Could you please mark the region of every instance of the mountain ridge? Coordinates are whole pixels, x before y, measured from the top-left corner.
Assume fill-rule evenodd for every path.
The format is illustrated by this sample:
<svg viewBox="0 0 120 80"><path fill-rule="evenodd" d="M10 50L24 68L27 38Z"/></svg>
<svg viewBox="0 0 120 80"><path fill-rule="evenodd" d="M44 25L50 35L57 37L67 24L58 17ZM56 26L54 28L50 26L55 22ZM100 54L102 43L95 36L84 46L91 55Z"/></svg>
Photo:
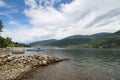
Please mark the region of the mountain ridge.
<svg viewBox="0 0 120 80"><path fill-rule="evenodd" d="M34 43L36 42L34 42L29 45L34 46L50 46L65 47L72 46L87 47L109 47L113 46L120 47L120 30L118 31L117 31L113 33L108 33L106 32L93 34L91 35L73 35L60 40L57 40L53 39L49 40L39 41L40 42L35 45Z"/></svg>

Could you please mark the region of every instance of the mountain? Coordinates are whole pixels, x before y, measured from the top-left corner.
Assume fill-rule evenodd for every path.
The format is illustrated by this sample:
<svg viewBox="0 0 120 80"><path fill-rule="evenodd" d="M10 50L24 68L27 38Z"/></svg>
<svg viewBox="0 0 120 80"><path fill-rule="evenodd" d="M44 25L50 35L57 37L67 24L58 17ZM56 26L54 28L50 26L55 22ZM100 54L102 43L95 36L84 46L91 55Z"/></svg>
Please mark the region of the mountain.
<svg viewBox="0 0 120 80"><path fill-rule="evenodd" d="M53 46L59 46L60 47L74 45L80 45L85 44L90 42L90 41L89 37L82 35L76 35L72 36L59 40L56 41L48 44L46 45Z"/></svg>
<svg viewBox="0 0 120 80"><path fill-rule="evenodd" d="M116 32L115 31L114 35L120 35L120 30Z"/></svg>
<svg viewBox="0 0 120 80"><path fill-rule="evenodd" d="M108 33L104 32L105 33L97 33L90 36L91 37L97 38L107 36L111 34L112 33Z"/></svg>
<svg viewBox="0 0 120 80"><path fill-rule="evenodd" d="M96 38L91 41L92 45L99 46L108 47L112 47L112 46L116 47L120 47L120 31L116 31L118 32L112 33L102 37Z"/></svg>
<svg viewBox="0 0 120 80"><path fill-rule="evenodd" d="M47 45L49 43L56 41L55 39L49 39L51 40L46 40L33 42L28 45L33 46L38 46L41 45L39 46Z"/></svg>
<svg viewBox="0 0 120 80"><path fill-rule="evenodd" d="M65 47L72 47L70 46L75 47L75 46L80 47L97 47L95 48L100 47L106 48L109 47L120 47L120 30L114 33L105 33L105 32L103 33L99 33L91 35L75 35L68 37L65 38L60 40L56 40L54 39L50 40L40 41L34 42L29 45L33 46L38 46L36 45L43 46L50 46Z"/></svg>

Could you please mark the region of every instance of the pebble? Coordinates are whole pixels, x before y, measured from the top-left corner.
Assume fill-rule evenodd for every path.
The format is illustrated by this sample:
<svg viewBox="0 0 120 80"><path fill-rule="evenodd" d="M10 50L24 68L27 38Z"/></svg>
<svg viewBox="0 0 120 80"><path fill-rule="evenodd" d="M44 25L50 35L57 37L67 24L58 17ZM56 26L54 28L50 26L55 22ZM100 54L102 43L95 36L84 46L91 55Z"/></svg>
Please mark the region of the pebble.
<svg viewBox="0 0 120 80"><path fill-rule="evenodd" d="M20 63L25 64L29 64L35 66L47 65L51 63L62 61L64 59L61 59L49 56L45 55L39 55L25 56L21 56L7 55L4 55L0 56L0 65L3 65L7 64L12 66L16 63L18 63L22 64Z"/></svg>
<svg viewBox="0 0 120 80"><path fill-rule="evenodd" d="M33 55L29 56L31 55L27 56L23 55L19 56L11 55L0 55L0 66L2 70L0 71L3 73L2 71L4 71L5 75L2 77L1 76L0 79L3 78L5 79L1 79L4 80L12 80L11 75L13 77L17 77L14 75L18 74L23 73L21 72L28 71L30 69L35 68L33 67L46 66L53 63L59 62L65 60L70 60L67 58L62 59L50 56L44 55ZM9 75L9 76L6 75L10 74ZM12 71L12 75L11 73ZM28 66L30 67L27 67ZM6 72L7 71L9 72ZM9 79L6 79L7 78Z"/></svg>

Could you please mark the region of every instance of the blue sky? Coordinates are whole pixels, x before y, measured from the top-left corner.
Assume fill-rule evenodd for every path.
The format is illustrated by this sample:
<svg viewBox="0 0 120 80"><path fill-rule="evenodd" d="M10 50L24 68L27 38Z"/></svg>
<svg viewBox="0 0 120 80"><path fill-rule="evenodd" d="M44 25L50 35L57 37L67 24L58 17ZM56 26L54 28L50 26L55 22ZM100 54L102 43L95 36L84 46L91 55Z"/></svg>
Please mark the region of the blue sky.
<svg viewBox="0 0 120 80"><path fill-rule="evenodd" d="M114 32L118 30L120 30L120 0L0 0L0 18L3 22L4 24L4 28L2 34L3 37L11 37L13 41L28 43L35 41L41 40L54 39L60 39L73 35L78 35L80 34L87 35L102 32Z"/></svg>

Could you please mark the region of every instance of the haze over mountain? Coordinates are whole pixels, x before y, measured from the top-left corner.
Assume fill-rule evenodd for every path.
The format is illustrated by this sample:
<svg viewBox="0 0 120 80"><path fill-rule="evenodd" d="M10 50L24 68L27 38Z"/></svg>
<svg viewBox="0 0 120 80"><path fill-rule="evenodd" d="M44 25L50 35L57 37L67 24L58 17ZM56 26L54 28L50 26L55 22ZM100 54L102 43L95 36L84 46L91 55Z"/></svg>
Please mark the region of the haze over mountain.
<svg viewBox="0 0 120 80"><path fill-rule="evenodd" d="M114 33L99 33L91 35L74 35L60 40L56 40L52 39L54 40L49 40L41 41L30 43L31 46L50 46L65 47L72 46L87 47L107 47L105 48L113 46L111 47L120 47L120 31L118 31Z"/></svg>

